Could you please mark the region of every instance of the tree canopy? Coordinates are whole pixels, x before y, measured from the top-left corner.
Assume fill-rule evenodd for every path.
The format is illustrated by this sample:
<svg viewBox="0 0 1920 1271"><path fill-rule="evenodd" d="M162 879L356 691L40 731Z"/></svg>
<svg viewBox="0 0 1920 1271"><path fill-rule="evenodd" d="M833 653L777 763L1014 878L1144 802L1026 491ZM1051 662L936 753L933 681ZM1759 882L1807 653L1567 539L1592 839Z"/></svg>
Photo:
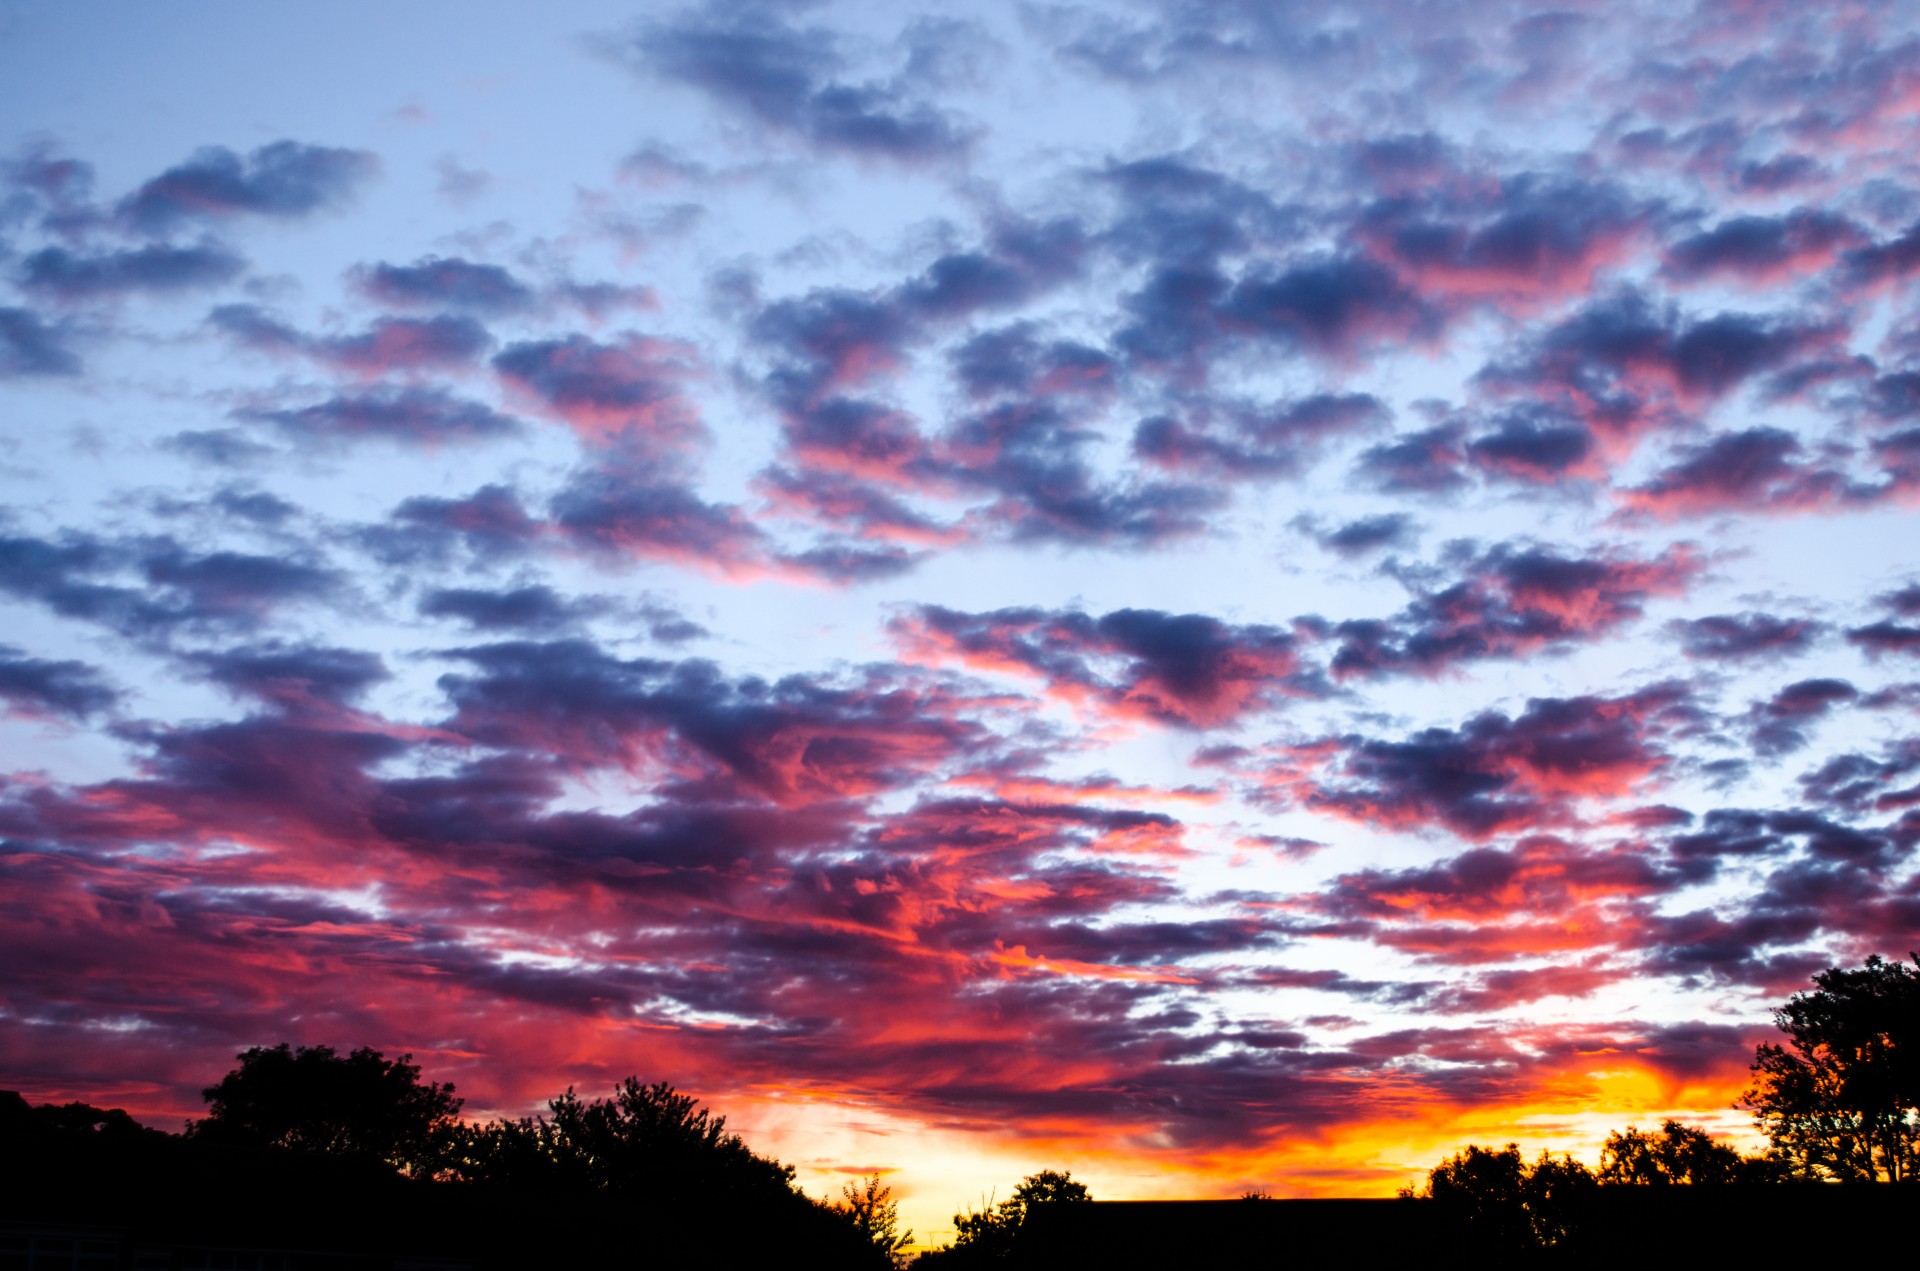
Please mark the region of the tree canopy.
<svg viewBox="0 0 1920 1271"><path fill-rule="evenodd" d="M695 1193L708 1198L752 1194L784 1196L793 1192L794 1168L752 1152L738 1135L726 1132L726 1120L665 1083L643 1084L631 1076L616 1087L611 1098L582 1100L572 1088L549 1102L547 1115L490 1123L464 1130L450 1170L464 1181L529 1184L575 1190L607 1190L668 1196Z"/></svg>
<svg viewBox="0 0 1920 1271"><path fill-rule="evenodd" d="M1486 1250L1507 1252L1562 1245L1572 1237L1582 1202L1597 1184L1590 1170L1570 1156L1555 1157L1545 1151L1531 1166L1525 1161L1516 1143L1496 1151L1471 1145L1433 1168L1422 1191L1401 1194L1429 1198L1448 1212L1467 1237Z"/></svg>
<svg viewBox="0 0 1920 1271"><path fill-rule="evenodd" d="M954 1216L955 1236L954 1244L922 1256L921 1261L930 1266L967 1267L1002 1262L1012 1256L1014 1240L1029 1214L1038 1209L1052 1205L1090 1203L1091 1191L1083 1184L1072 1179L1070 1172L1042 1170L1023 1178L1006 1201Z"/></svg>
<svg viewBox="0 0 1920 1271"><path fill-rule="evenodd" d="M848 1182L842 1186L842 1199L830 1206L864 1236L873 1247L898 1266L905 1261L904 1249L912 1243L913 1231L899 1229L898 1204L892 1197L891 1188L883 1183L877 1173L855 1182Z"/></svg>
<svg viewBox="0 0 1920 1271"><path fill-rule="evenodd" d="M190 1132L206 1137L248 1140L276 1147L380 1163L414 1176L430 1176L439 1170L462 1103L451 1083L423 1083L409 1053L392 1060L365 1046L342 1056L326 1045L295 1048L284 1042L274 1047L254 1047L238 1055L239 1066L202 1093L209 1106L207 1117L192 1124Z"/></svg>
<svg viewBox="0 0 1920 1271"><path fill-rule="evenodd" d="M1715 1140L1704 1131L1669 1119L1654 1133L1647 1133L1630 1124L1624 1131L1611 1132L1602 1149L1598 1182L1611 1185L1726 1184L1742 1177L1742 1157L1731 1147Z"/></svg>
<svg viewBox="0 0 1920 1271"><path fill-rule="evenodd" d="M1913 965L1871 957L1858 969L1832 968L1815 976L1816 990L1795 994L1774 1015L1775 1024L1787 1037L1786 1044L1768 1043L1758 1047L1752 1067L1755 1081L1740 1100L1772 1142L1774 1155L1794 1176L1847 1182L1912 1181L1920 1177L1920 955L1913 955Z"/></svg>

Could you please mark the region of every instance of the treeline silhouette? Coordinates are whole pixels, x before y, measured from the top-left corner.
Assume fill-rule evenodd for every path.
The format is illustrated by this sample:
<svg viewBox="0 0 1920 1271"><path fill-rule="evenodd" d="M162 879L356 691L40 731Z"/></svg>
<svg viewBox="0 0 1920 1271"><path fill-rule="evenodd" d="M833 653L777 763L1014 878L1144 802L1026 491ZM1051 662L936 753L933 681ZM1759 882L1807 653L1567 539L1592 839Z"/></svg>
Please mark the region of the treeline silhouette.
<svg viewBox="0 0 1920 1271"><path fill-rule="evenodd" d="M1428 1201L1455 1241L1507 1260L1594 1264L1612 1262L1622 1229L1658 1239L1671 1266L1687 1248L1724 1257L1732 1244L1747 1241L1755 1254L1779 1255L1787 1247L1837 1251L1863 1245L1869 1233L1920 1203L1920 1044L1920 954L1907 964L1869 957L1859 969L1830 968L1813 977L1816 989L1792 995L1773 1015L1784 1042L1760 1044L1751 1067L1753 1081L1736 1105L1751 1112L1770 1145L1763 1153L1745 1156L1699 1129L1669 1119L1651 1134L1631 1125L1608 1136L1596 1172L1570 1156L1545 1152L1529 1164L1514 1143L1497 1150L1471 1145L1433 1168L1423 1188L1403 1190L1402 1197ZM1869 1183L1900 1184L1897 1188L1860 1188ZM1840 1188L1789 1185L1838 1183Z"/></svg>
<svg viewBox="0 0 1920 1271"><path fill-rule="evenodd" d="M81 1266L308 1268L684 1267L898 1267L906 1261L895 1200L877 1175L844 1186L838 1200L813 1200L796 1186L794 1168L753 1152L722 1118L667 1084L626 1079L606 1098L582 1098L570 1087L537 1116L467 1123L453 1084L425 1081L411 1056L281 1045L243 1051L237 1067L202 1092L209 1111L176 1135L141 1126L126 1113L78 1103L32 1107L18 1093L0 1092L0 1267ZM954 1216L954 1242L917 1259L924 1268L1227 1265L1274 1256L1444 1266L1691 1266L1704 1261L1830 1257L1909 1229L1920 1178L1920 955L1909 964L1870 958L1859 969L1830 968L1774 1013L1784 1041L1758 1047L1742 1100L1770 1145L1752 1156L1678 1121L1612 1132L1594 1170L1570 1156L1470 1145L1434 1166L1423 1186L1380 1201L1275 1201L1257 1191L1236 1202L1102 1202L1066 1172L1043 1170L1020 1181L1008 1199ZM101 1253L94 1263L80 1257L90 1239Z"/></svg>
<svg viewBox="0 0 1920 1271"><path fill-rule="evenodd" d="M719 1117L670 1086L627 1079L607 1098L583 1099L571 1089L548 1103L546 1114L474 1125L458 1121L461 1102L451 1084L423 1082L410 1056L282 1045L243 1052L238 1066L205 1092L209 1113L176 1135L141 1126L124 1112L80 1104L31 1106L17 1093L0 1091L0 1142L7 1144L0 1219L41 1229L123 1233L161 1265L391 1266L428 1257L453 1267L607 1266L716 1267L830 1266L890 1271L911 1234L897 1231L897 1206L877 1176L846 1186L838 1202L815 1201L794 1185L794 1168L753 1152Z"/></svg>

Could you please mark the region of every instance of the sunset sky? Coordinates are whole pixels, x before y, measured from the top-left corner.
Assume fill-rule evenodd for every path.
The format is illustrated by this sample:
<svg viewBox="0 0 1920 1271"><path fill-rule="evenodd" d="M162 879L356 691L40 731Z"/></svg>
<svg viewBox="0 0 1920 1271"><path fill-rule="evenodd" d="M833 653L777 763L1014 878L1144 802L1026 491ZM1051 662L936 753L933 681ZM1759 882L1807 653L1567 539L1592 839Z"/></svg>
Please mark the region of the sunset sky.
<svg viewBox="0 0 1920 1271"><path fill-rule="evenodd" d="M1920 946L1920 558L1920 6L1902 3L1041 3L169 3L9 0L0 23L0 1088L119 1107L174 1129L242 1048L283 1041L408 1052L485 1118L634 1075L695 1093L818 1193L881 1170L924 1239L1035 1168L1068 1168L1100 1197L1387 1194L1469 1140L1593 1153L1607 1129L1669 1116L1750 1138L1737 1098L1770 1009L1822 967Z"/></svg>

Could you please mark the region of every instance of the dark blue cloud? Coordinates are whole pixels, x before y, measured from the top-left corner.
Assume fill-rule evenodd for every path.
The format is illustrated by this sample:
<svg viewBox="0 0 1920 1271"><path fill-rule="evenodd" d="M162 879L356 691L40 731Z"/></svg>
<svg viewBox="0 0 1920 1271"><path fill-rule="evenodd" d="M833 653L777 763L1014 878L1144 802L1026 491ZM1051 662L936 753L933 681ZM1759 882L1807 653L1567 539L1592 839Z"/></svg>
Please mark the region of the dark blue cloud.
<svg viewBox="0 0 1920 1271"><path fill-rule="evenodd" d="M245 269L245 262L228 248L210 242L188 247L156 245L91 254L78 253L62 247L45 247L22 259L16 276L22 288L60 300L77 301L142 293L167 294L215 286L232 280Z"/></svg>
<svg viewBox="0 0 1920 1271"><path fill-rule="evenodd" d="M1798 273L1815 272L1830 263L1841 251L1862 241L1862 230L1843 216L1801 208L1782 217L1743 216L1734 218L1674 243L1667 249L1666 271L1678 279L1693 281L1733 278L1767 284Z"/></svg>
<svg viewBox="0 0 1920 1271"><path fill-rule="evenodd" d="M971 396L978 399L1007 395L1099 392L1110 385L1117 368L1109 355L1089 345L1065 339L1044 340L1041 328L1031 323L1019 323L978 333L955 348L951 355L955 380Z"/></svg>
<svg viewBox="0 0 1920 1271"><path fill-rule="evenodd" d="M550 632L574 626L584 619L605 614L611 606L604 599L567 597L547 585L531 584L499 590L472 588L438 588L423 593L417 605L418 611L425 616L452 618L464 623L469 629L493 632Z"/></svg>
<svg viewBox="0 0 1920 1271"><path fill-rule="evenodd" d="M286 712L300 712L328 706L346 706L359 700L373 687L390 677L380 657L364 651L324 645L272 643L256 645L238 645L220 650L195 652L186 659L203 676L242 696L254 699Z"/></svg>
<svg viewBox="0 0 1920 1271"><path fill-rule="evenodd" d="M1164 267L1211 267L1224 256L1243 252L1256 242L1281 241L1302 229L1302 213L1275 201L1270 194L1184 158L1161 156L1108 165L1097 174L1098 183L1114 192L1121 206L1101 235L1101 242L1126 259L1158 262Z"/></svg>
<svg viewBox="0 0 1920 1271"><path fill-rule="evenodd" d="M1235 724L1247 714L1270 708L1285 698L1314 695L1321 688L1316 678L1301 671L1298 645L1292 632L1264 624L1228 624L1208 615L1125 608L1096 617L1080 611L1015 608L973 614L927 604L891 623L896 639L915 656L999 670L1017 665L1044 679L1054 694L1077 703L1090 699L1118 718L1142 718L1178 727L1209 728Z"/></svg>
<svg viewBox="0 0 1920 1271"><path fill-rule="evenodd" d="M1392 619L1348 619L1330 625L1329 634L1339 642L1329 666L1335 677L1348 678L1394 673L1436 674L1467 661L1523 656L1599 639L1640 618L1651 598L1683 593L1704 566L1698 555L1684 545L1648 559L1604 551L1570 555L1548 547L1505 543L1453 562L1454 570L1431 579L1414 575L1415 599Z"/></svg>
<svg viewBox="0 0 1920 1271"><path fill-rule="evenodd" d="M1354 472L1385 493L1444 495L1467 487L1471 483L1464 473L1463 428L1457 423L1450 422L1399 435L1393 440L1366 449L1356 458Z"/></svg>
<svg viewBox="0 0 1920 1271"><path fill-rule="evenodd" d="M1514 479L1537 482L1553 481L1582 470L1595 455L1595 441L1588 429L1576 421L1511 412L1504 416L1496 429L1475 437L1465 448L1468 459L1485 472Z"/></svg>
<svg viewBox="0 0 1920 1271"><path fill-rule="evenodd" d="M1277 402L1264 407L1217 405L1209 412L1218 418L1200 426L1161 415L1142 422L1135 430L1132 447L1138 457L1168 470L1201 472L1228 479L1269 478L1299 474L1329 443L1344 436L1379 431L1392 419L1391 412L1378 398L1366 393L1324 393L1293 401Z"/></svg>
<svg viewBox="0 0 1920 1271"><path fill-rule="evenodd" d="M1413 519L1404 513L1383 513L1353 520L1323 533L1316 533L1316 539L1323 548L1345 557L1356 557L1391 548L1410 546L1414 539L1415 529Z"/></svg>
<svg viewBox="0 0 1920 1271"><path fill-rule="evenodd" d="M1489 710L1457 728L1427 728L1396 742L1358 734L1341 737L1327 768L1296 796L1307 806L1387 827L1441 826L1473 838L1524 827L1535 829L1567 820L1579 796L1619 792L1668 763L1665 738L1698 722L1689 689L1679 683L1661 683L1615 699L1592 696L1533 699L1517 717Z"/></svg>
<svg viewBox="0 0 1920 1271"><path fill-rule="evenodd" d="M523 312L532 307L536 299L534 291L501 266L471 262L459 257L428 256L410 265L396 265L384 262L354 270L351 277L360 290L370 298L384 304L407 309L454 309L489 315L505 315Z"/></svg>
<svg viewBox="0 0 1920 1271"><path fill-rule="evenodd" d="M981 724L926 710L928 690L879 672L844 685L796 675L771 683L755 678L731 680L709 661L614 658L590 642L503 642L451 652L472 670L448 673L439 682L455 709L446 726L483 744L548 753L565 764L596 767L620 764L661 747L709 769L717 784L706 796L797 803L870 796L906 783L930 768L987 749L992 739Z"/></svg>
<svg viewBox="0 0 1920 1271"><path fill-rule="evenodd" d="M327 566L301 559L228 550L201 552L165 540L141 547L136 564L149 582L164 589L184 622L250 622L272 608L290 602L321 599L336 593L345 584L343 576Z"/></svg>
<svg viewBox="0 0 1920 1271"><path fill-rule="evenodd" d="M183 163L146 182L119 205L120 216L144 232L167 232L189 222L246 214L282 219L302 217L343 203L380 169L372 153L282 141L259 147L243 157L223 147L203 148Z"/></svg>
<svg viewBox="0 0 1920 1271"><path fill-rule="evenodd" d="M1835 462L1816 453L1811 457L1796 435L1775 427L1755 427L1714 437L1702 444L1675 448L1674 461L1643 484L1622 492L1630 515L1670 519L1724 512L1785 513L1833 510L1876 503L1904 484L1899 475L1877 485L1857 480Z"/></svg>
<svg viewBox="0 0 1920 1271"><path fill-rule="evenodd" d="M951 115L911 96L911 83L853 82L839 77L845 68L834 37L823 29L793 27L765 9L730 13L720 7L643 27L621 53L640 68L696 87L765 126L795 136L822 149L900 161L926 161L960 155L969 145L969 131Z"/></svg>
<svg viewBox="0 0 1920 1271"><path fill-rule="evenodd" d="M1702 410L1759 377L1829 351L1840 333L1831 323L1796 314L1783 317L1734 312L1690 319L1635 292L1625 292L1595 301L1536 337L1529 355L1488 365L1478 376L1481 385L1497 393L1561 402L1593 431L1628 437L1655 426L1677 425L1697 417Z"/></svg>
<svg viewBox="0 0 1920 1271"><path fill-rule="evenodd" d="M386 563L397 566L441 565L449 561L460 546L482 561L495 561L527 554L546 531L545 523L528 511L516 491L502 484L489 484L464 497L413 496L401 502L384 523L363 528L357 536L361 544Z"/></svg>
<svg viewBox="0 0 1920 1271"><path fill-rule="evenodd" d="M64 335L58 328L47 325L39 316L28 310L10 307L0 307L0 379L39 376L70 376L80 373L80 361L68 346Z"/></svg>
<svg viewBox="0 0 1920 1271"><path fill-rule="evenodd" d="M608 466L582 468L551 501L550 508L554 528L572 542L606 556L675 561L731 573L763 572L772 556L767 534L733 506L707 502L687 486L660 481L657 474Z"/></svg>
<svg viewBox="0 0 1920 1271"><path fill-rule="evenodd" d="M1260 264L1235 279L1212 263L1179 262L1159 265L1125 302L1128 320L1114 336L1114 344L1141 368L1191 381L1198 380L1219 346L1230 341L1271 344L1341 363L1357 360L1385 343L1418 342L1438 333L1443 317L1388 269L1364 257L1323 255L1284 265Z"/></svg>
<svg viewBox="0 0 1920 1271"><path fill-rule="evenodd" d="M0 591L43 604L60 616L92 622L134 639L164 641L182 629L198 631L243 630L255 626L281 605L332 597L344 586L344 577L328 566L306 560L226 550L199 552L168 538L123 542L69 533L53 540L21 535L0 537ZM144 579L144 586L122 581L130 574Z"/></svg>
<svg viewBox="0 0 1920 1271"><path fill-rule="evenodd" d="M344 444L366 440L379 440L420 447L479 442L513 435L522 429L518 422L479 403L458 398L440 388L411 387L378 389L340 395L309 406L274 410L249 409L240 413L239 418L269 424L291 438L305 443Z"/></svg>
<svg viewBox="0 0 1920 1271"><path fill-rule="evenodd" d="M79 721L113 707L122 694L108 683L97 668L78 661L34 658L13 647L0 644L0 699L15 711L32 715L52 715Z"/></svg>
<svg viewBox="0 0 1920 1271"><path fill-rule="evenodd" d="M1920 626L1908 620L1920 618L1920 584L1913 584L1876 598L1879 607L1889 612L1894 616L1849 629L1846 634L1847 640L1873 657L1888 653L1909 654L1920 653Z"/></svg>
<svg viewBox="0 0 1920 1271"><path fill-rule="evenodd" d="M1799 681L1783 688L1767 701L1756 703L1749 712L1750 737L1756 754L1770 759L1804 748L1809 742L1809 727L1829 714L1839 704L1853 702L1859 698L1859 692L1849 681L1825 677Z"/></svg>
<svg viewBox="0 0 1920 1271"><path fill-rule="evenodd" d="M1095 435L1049 402L1010 402L955 422L947 441L955 461L951 476L957 483L995 496L985 513L986 521L1016 541L1150 545L1200 532L1208 514L1223 505L1224 496L1218 489L1200 484L1165 482L1119 483L1100 480L1080 454Z"/></svg>
<svg viewBox="0 0 1920 1271"><path fill-rule="evenodd" d="M1847 254L1846 264L1853 279L1861 286L1883 285L1900 281L1920 270L1920 222L1916 222L1903 233L1885 241L1860 247Z"/></svg>
<svg viewBox="0 0 1920 1271"><path fill-rule="evenodd" d="M304 356L334 367L367 375L471 364L492 346L493 339L482 325L470 317L442 314L420 319L383 317L359 335L321 336L300 331L251 304L232 304L216 307L207 317L210 324L243 346L263 352Z"/></svg>
<svg viewBox="0 0 1920 1271"><path fill-rule="evenodd" d="M1826 629L1825 624L1810 619L1785 617L1759 612L1748 611L1736 614L1721 614L1671 622L1667 629L1679 638L1686 654L1694 658L1710 660L1748 660L1790 656L1805 652Z"/></svg>

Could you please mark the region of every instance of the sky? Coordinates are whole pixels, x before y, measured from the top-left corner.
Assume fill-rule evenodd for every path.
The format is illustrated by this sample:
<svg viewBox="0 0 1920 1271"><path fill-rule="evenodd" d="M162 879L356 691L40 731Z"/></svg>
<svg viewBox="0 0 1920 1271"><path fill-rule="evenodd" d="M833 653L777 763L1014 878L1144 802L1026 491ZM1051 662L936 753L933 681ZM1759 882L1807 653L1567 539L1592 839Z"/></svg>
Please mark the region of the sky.
<svg viewBox="0 0 1920 1271"><path fill-rule="evenodd" d="M1467 1141L1593 1153L1608 1129L1670 1116L1753 1141L1737 1099L1773 1008L1818 969L1920 944L1920 585L1912 511L1920 496L1920 6L1876 3L983 3L146 4L11 0L0 13L0 1079L36 1101L84 1099L176 1128L241 1049L283 1041L408 1052L480 1117L525 1115L570 1085L598 1094L629 1073L697 1095L817 1194L881 1171L924 1241L1035 1168L1068 1168L1100 1197L1388 1194Z"/></svg>

